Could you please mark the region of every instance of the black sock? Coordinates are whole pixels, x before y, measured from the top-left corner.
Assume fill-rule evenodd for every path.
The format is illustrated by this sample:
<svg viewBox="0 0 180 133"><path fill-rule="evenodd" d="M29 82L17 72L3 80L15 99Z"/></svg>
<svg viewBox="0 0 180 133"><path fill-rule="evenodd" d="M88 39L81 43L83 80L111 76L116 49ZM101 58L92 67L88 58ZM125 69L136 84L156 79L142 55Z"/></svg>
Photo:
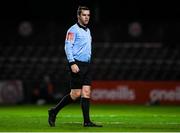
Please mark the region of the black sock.
<svg viewBox="0 0 180 133"><path fill-rule="evenodd" d="M84 124L86 122L90 122L89 112L90 104L90 98L83 98L82 96L81 101L81 106L84 120Z"/></svg>
<svg viewBox="0 0 180 133"><path fill-rule="evenodd" d="M60 110L65 106L73 102L74 101L71 97L69 93L68 95L65 95L61 100L54 108L55 113L57 114L59 111Z"/></svg>

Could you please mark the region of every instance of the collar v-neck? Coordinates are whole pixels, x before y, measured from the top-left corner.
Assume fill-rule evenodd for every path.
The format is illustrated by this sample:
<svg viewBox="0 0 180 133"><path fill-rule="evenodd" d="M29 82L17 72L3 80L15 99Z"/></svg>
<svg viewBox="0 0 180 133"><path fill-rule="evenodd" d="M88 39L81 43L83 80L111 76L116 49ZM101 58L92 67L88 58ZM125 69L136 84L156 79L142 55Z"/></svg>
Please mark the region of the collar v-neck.
<svg viewBox="0 0 180 133"><path fill-rule="evenodd" d="M77 24L78 26L86 31L87 31L87 27L85 27L81 25L78 23Z"/></svg>

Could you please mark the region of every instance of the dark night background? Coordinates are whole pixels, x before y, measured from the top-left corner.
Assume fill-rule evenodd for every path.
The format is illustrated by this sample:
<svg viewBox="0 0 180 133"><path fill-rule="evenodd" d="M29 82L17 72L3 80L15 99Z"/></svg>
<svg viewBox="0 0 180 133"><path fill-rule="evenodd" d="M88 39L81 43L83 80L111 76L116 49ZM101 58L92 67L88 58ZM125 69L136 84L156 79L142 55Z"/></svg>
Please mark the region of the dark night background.
<svg viewBox="0 0 180 133"><path fill-rule="evenodd" d="M121 29L117 32L127 33L124 30L130 22L138 21L145 27L144 30L146 33L153 32L154 28L162 27L163 33L160 37L154 37L155 41L160 38L166 41L172 41L172 39L167 39L170 37L178 41L179 41L177 34L179 34L180 27L179 24L180 9L179 8L177 2L145 1L122 1L114 0L110 1L92 0L77 0L55 1L34 1L30 0L22 1L13 1L7 0L9 1L4 1L0 2L1 27L2 28L1 33L2 35L6 34L7 30L13 30L8 28L17 26L20 22L25 21L32 21L35 26L45 29L43 25L46 27L46 23L51 22L57 23L61 26L66 28L72 24L76 22L76 12L78 5L86 5L90 7L92 16L90 21L93 32L100 32L103 27L110 29L119 25L123 25ZM124 41L122 40L129 41L126 35L120 35L119 39L110 39L110 41ZM95 34L95 41L103 41L102 37L97 37ZM153 39L151 37L148 41Z"/></svg>
<svg viewBox="0 0 180 133"><path fill-rule="evenodd" d="M164 20L171 19L177 19L179 16L179 9L178 4L177 2L155 1L136 1L138 0L132 1L119 1L113 0L109 1L93 0L77 0L55 1L49 1L51 0L43 1L35 1L31 0L17 1L12 1L8 0L6 1L2 1L0 2L1 6L1 17L6 18L17 18L34 18L55 19L72 19L74 14L75 13L78 6L79 5L86 5L90 7L92 11L98 10L102 22L104 20L111 22L110 18L111 19L115 21L118 21L122 19L157 19L155 20L164 19Z"/></svg>

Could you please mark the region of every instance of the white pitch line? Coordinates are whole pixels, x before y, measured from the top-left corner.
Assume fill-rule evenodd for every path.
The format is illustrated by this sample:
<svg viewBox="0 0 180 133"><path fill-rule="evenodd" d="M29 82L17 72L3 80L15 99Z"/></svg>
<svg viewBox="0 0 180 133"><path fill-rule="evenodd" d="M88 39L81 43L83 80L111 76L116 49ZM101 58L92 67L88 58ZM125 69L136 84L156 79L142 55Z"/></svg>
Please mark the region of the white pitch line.
<svg viewBox="0 0 180 133"><path fill-rule="evenodd" d="M101 123L106 124L124 124L121 122L95 122L98 123L100 123L103 124ZM82 122L61 122L59 123L66 124L82 124Z"/></svg>
<svg viewBox="0 0 180 133"><path fill-rule="evenodd" d="M119 122L115 121L113 122L97 122L95 123L108 124L115 125L120 124L123 125L121 124L125 124L125 122L121 122L117 121ZM151 124L155 124L166 125L180 125L180 123L144 123L142 124L141 122L141 125ZM82 124L82 122L62 122L60 123L67 124Z"/></svg>
<svg viewBox="0 0 180 133"><path fill-rule="evenodd" d="M91 115L91 117L102 117L113 118L119 116L117 115ZM77 118L78 117L82 117L82 115L63 115L65 116L60 116L62 117L69 118L70 117Z"/></svg>
<svg viewBox="0 0 180 133"><path fill-rule="evenodd" d="M119 117L119 115L91 115L91 117L100 117L113 118ZM77 118L75 117L80 117L83 115L64 115L60 117L68 117L66 118L70 117ZM167 117L167 115L145 115L148 117ZM124 117L134 117L135 115L121 115ZM179 117L179 115L168 115L168 117ZM137 116L142 117L142 115L141 115L136 115L136 117L139 117Z"/></svg>

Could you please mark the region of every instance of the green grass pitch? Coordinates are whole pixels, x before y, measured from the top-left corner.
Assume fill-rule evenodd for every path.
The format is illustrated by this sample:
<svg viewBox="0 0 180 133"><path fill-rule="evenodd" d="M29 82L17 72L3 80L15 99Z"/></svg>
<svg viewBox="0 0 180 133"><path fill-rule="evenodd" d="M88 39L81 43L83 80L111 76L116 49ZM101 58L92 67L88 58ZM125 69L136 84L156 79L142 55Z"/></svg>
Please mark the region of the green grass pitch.
<svg viewBox="0 0 180 133"><path fill-rule="evenodd" d="M100 128L95 127L91 128L86 128L82 126L82 115L80 106L77 104L73 104L68 106L67 106L58 114L56 123L56 127L49 127L47 120L48 115L47 110L53 105L45 105L41 106L33 105L4 106L0 105L0 132L12 132L10 131L17 132L146 132L144 131L153 132L180 132L180 106L153 106L131 105L106 105L96 104L91 105L90 112L92 121L99 124L104 126Z"/></svg>

